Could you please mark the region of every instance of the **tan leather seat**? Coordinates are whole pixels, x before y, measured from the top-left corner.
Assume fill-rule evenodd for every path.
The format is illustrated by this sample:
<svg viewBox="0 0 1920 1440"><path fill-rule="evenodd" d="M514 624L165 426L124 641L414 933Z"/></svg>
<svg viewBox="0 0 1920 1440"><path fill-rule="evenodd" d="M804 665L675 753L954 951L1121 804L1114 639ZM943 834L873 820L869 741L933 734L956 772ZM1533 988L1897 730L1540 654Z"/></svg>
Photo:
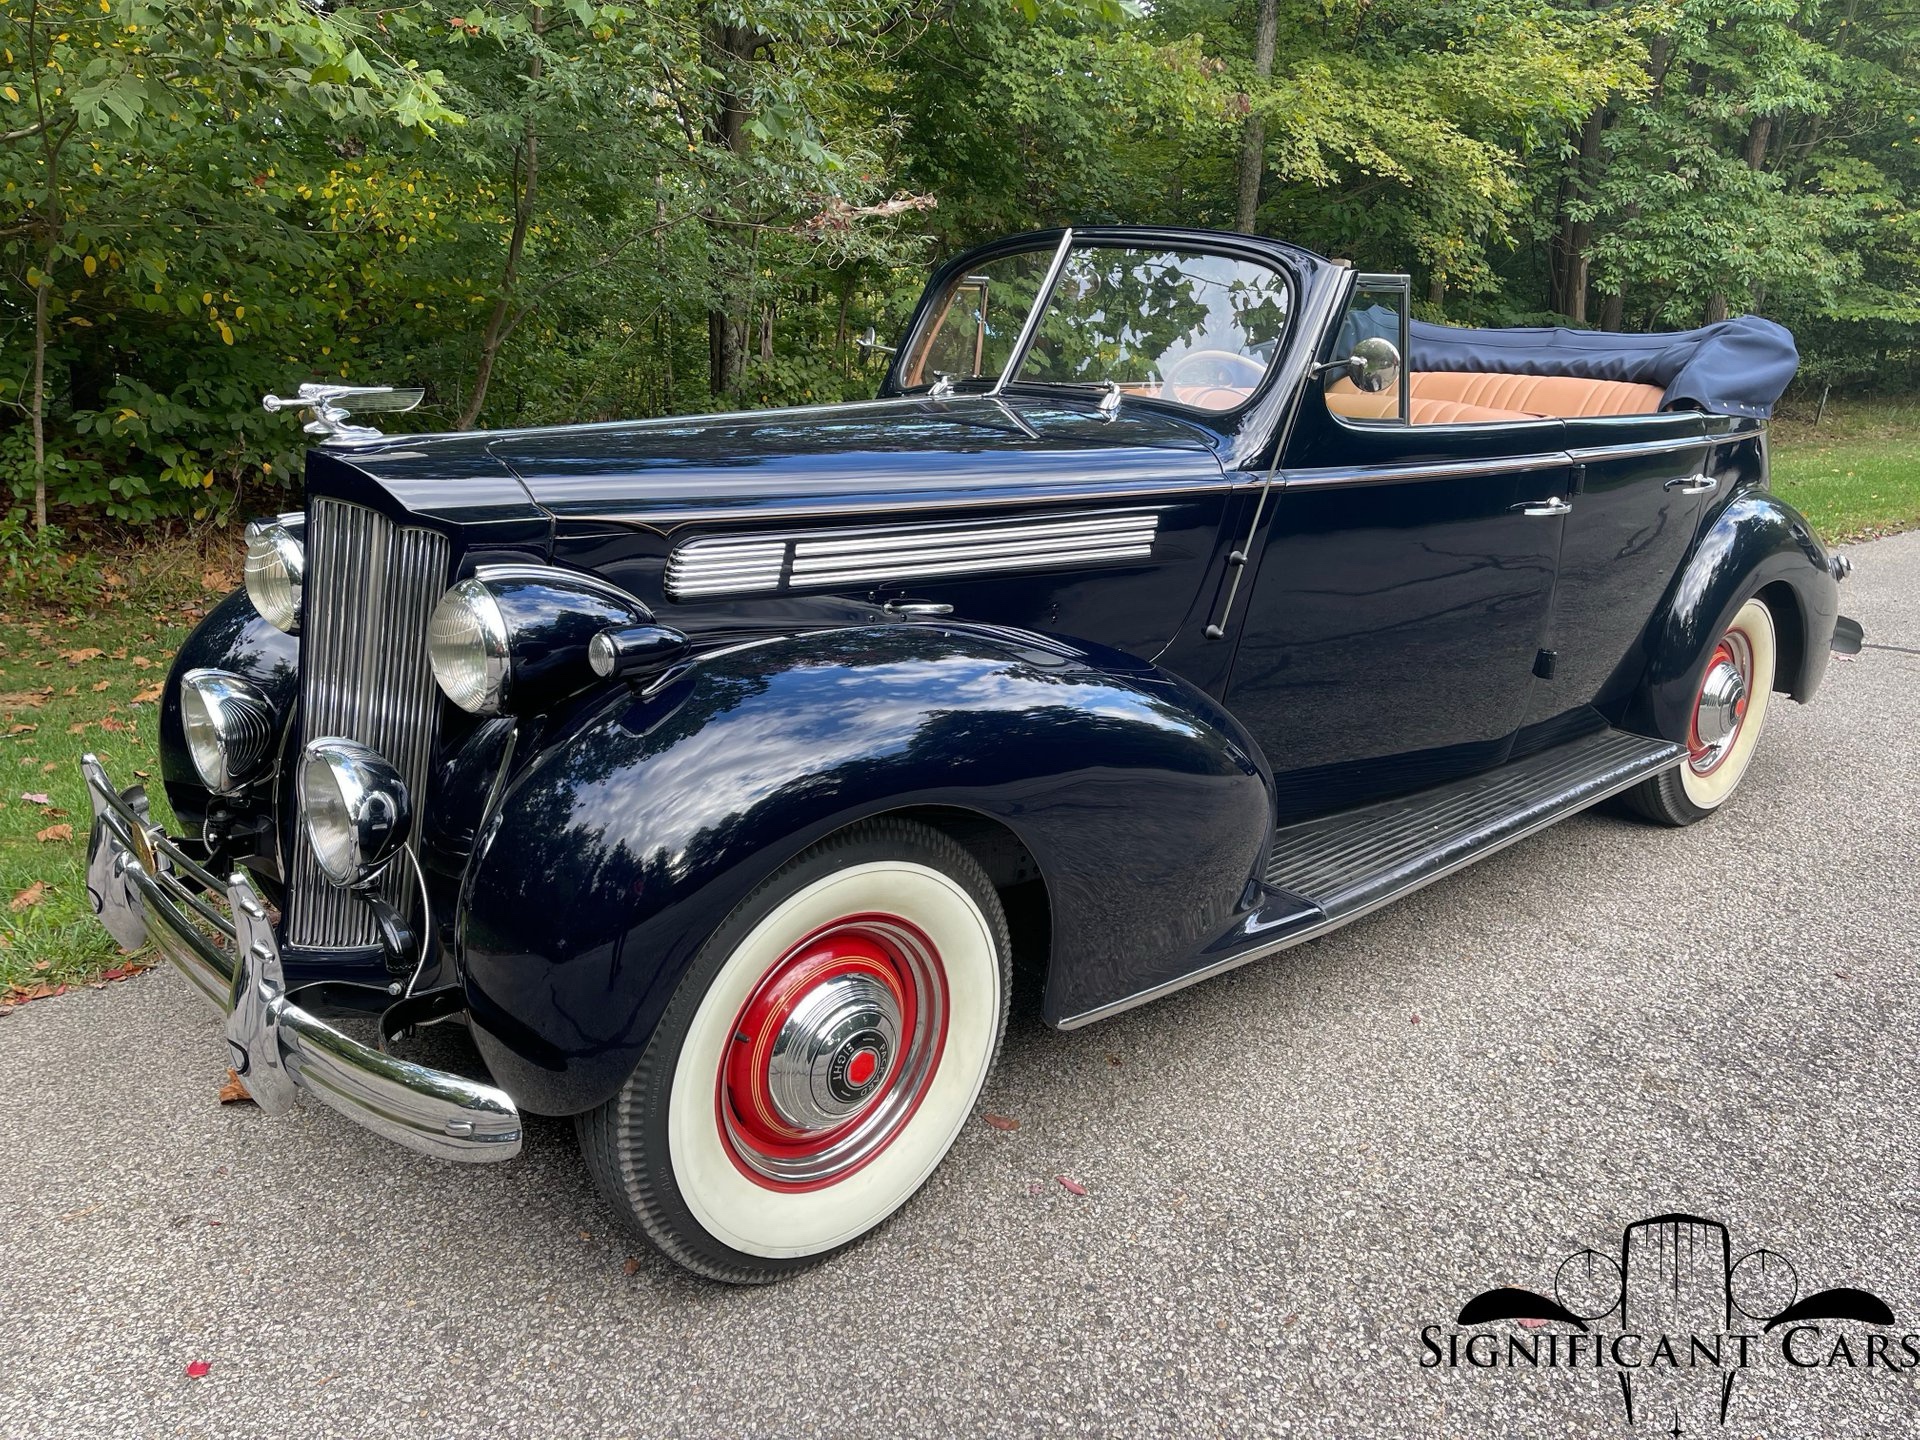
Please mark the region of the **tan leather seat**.
<svg viewBox="0 0 1920 1440"><path fill-rule="evenodd" d="M1532 376L1477 372L1413 372L1409 387L1414 398L1518 412L1528 416L1570 418L1657 413L1664 393L1658 386L1561 376ZM1439 421L1421 421L1416 417L1413 423L1444 423Z"/></svg>
<svg viewBox="0 0 1920 1440"><path fill-rule="evenodd" d="M1508 423L1538 418L1523 412L1424 397L1415 391L1410 400L1410 422L1415 425L1471 423ZM1397 395L1392 391L1368 393L1359 391L1349 379L1342 377L1326 389L1326 403L1334 413L1353 419L1389 420L1397 417ZM1416 375L1410 379L1410 386L1420 378Z"/></svg>

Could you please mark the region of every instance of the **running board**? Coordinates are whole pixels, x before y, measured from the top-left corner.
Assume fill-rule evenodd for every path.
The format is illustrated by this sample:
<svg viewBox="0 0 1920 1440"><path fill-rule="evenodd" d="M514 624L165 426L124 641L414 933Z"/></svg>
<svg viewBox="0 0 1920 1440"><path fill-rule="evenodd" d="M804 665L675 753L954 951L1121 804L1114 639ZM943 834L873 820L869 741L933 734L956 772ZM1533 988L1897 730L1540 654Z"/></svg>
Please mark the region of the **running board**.
<svg viewBox="0 0 1920 1440"><path fill-rule="evenodd" d="M1264 877L1270 894L1267 903L1206 952L1194 971L1059 1023L1072 1030L1333 930L1677 764L1686 755L1685 746L1607 729L1460 781L1279 829L1272 839Z"/></svg>

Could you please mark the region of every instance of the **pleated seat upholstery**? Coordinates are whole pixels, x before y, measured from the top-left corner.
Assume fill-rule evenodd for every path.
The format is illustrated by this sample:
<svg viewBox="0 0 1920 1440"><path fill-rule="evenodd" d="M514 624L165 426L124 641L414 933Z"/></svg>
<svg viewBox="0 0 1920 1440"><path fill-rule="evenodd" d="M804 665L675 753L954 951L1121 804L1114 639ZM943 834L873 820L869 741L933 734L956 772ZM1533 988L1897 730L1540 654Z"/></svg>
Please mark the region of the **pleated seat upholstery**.
<svg viewBox="0 0 1920 1440"><path fill-rule="evenodd" d="M1478 372L1426 371L1411 374L1410 391L1415 398L1521 413L1528 416L1570 418L1657 413L1664 393L1659 386L1562 376L1536 376Z"/></svg>
<svg viewBox="0 0 1920 1440"><path fill-rule="evenodd" d="M1563 376L1530 376L1480 372L1425 371L1409 375L1410 422L1415 425L1516 422L1541 418L1574 418L1657 413L1664 393L1658 386ZM1363 393L1344 377L1328 387L1325 400L1334 413L1353 419L1391 419L1397 413L1397 397L1391 392Z"/></svg>

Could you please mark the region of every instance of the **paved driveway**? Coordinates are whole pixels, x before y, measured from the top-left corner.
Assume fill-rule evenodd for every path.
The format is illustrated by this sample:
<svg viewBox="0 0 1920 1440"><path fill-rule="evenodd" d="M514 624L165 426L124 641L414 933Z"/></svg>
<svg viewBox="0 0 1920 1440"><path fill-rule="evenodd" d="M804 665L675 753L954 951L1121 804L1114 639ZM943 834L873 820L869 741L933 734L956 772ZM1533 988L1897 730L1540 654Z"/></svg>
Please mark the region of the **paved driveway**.
<svg viewBox="0 0 1920 1440"><path fill-rule="evenodd" d="M1583 816L1334 936L1071 1037L1017 1015L985 1108L1020 1121L1011 1133L975 1123L923 1195L877 1237L830 1266L769 1290L729 1290L685 1277L625 1236L585 1181L568 1125L535 1121L522 1161L498 1168L444 1168L369 1138L320 1109L276 1119L214 1102L224 1065L214 1017L172 972L24 1007L0 1023L0 1436L487 1436L1243 1433L1404 1437L1625 1434L1614 1373L1421 1368L1420 1331L1495 1284L1551 1290L1560 1258L1586 1245L1617 1253L1624 1224L1670 1210L1726 1221L1736 1254L1763 1245L1793 1258L1802 1290L1853 1284L1886 1298L1907 1330L1920 1330L1920 1126L1915 1100L1920 902L1920 534L1861 547L1844 599L1875 647L1834 670L1813 707L1780 706L1743 792L1727 813L1684 833ZM1910 1436L1920 1424L1920 1370L1790 1368L1774 1360L1740 1377L1724 1436ZM1645 1401L1639 1429L1667 1432Z"/></svg>

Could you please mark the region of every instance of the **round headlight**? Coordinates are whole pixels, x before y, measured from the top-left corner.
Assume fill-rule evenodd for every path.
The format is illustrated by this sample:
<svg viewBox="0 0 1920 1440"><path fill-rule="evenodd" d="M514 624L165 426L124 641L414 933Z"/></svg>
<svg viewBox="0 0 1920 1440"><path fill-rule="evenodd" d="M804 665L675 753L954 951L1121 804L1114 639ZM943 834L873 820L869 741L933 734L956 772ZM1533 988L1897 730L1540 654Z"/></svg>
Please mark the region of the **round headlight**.
<svg viewBox="0 0 1920 1440"><path fill-rule="evenodd" d="M269 759L276 716L271 702L259 688L238 675L211 669L195 669L182 676L181 719L192 762L209 790L222 795L235 793L259 776Z"/></svg>
<svg viewBox="0 0 1920 1440"><path fill-rule="evenodd" d="M508 628L497 601L485 584L473 578L454 585L441 599L431 615L428 632L428 655L435 679L450 701L474 714L498 714L502 709L511 675Z"/></svg>
<svg viewBox="0 0 1920 1440"><path fill-rule="evenodd" d="M339 886L359 884L374 878L404 843L410 827L410 806L407 787L393 766L375 751L356 742L335 736L310 741L303 750L297 782L301 811L314 854L327 879Z"/></svg>
<svg viewBox="0 0 1920 1440"><path fill-rule="evenodd" d="M304 550L300 541L280 521L260 522L251 522L246 529L245 589L254 608L268 622L284 632L293 633L298 627L304 577Z"/></svg>

